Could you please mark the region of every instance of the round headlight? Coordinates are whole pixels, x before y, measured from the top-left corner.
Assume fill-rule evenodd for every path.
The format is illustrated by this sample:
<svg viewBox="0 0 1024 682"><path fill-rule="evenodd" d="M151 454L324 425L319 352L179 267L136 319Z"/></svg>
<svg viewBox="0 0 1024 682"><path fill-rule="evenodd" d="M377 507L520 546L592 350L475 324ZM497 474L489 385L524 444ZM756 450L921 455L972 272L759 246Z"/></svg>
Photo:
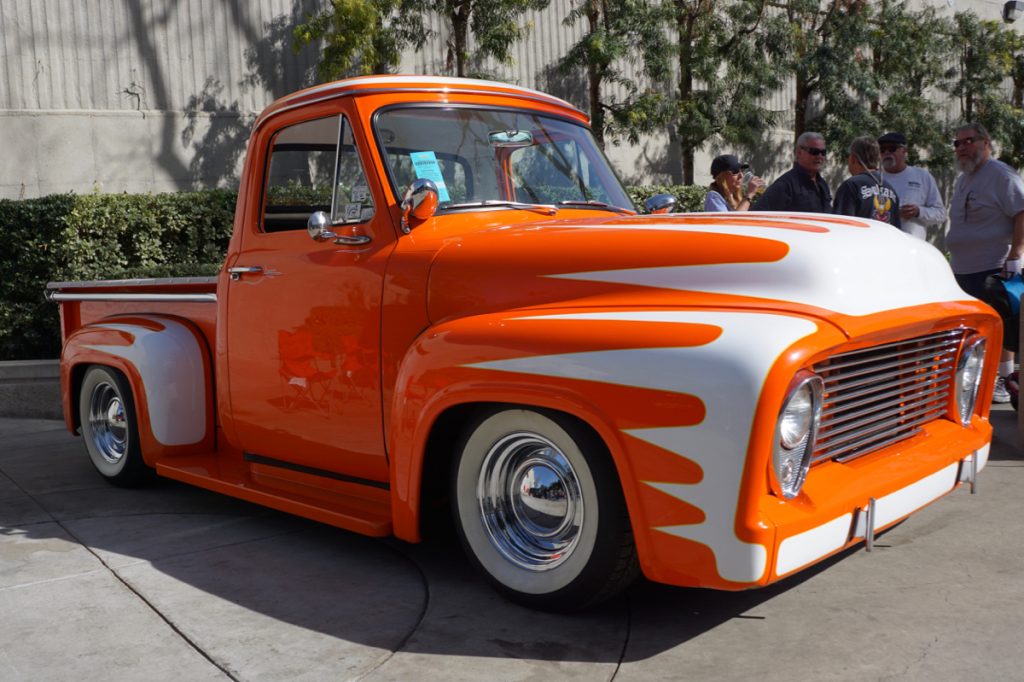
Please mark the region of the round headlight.
<svg viewBox="0 0 1024 682"><path fill-rule="evenodd" d="M958 362L955 385L956 407L959 419L963 426L968 426L974 410L984 364L985 338L980 336L971 336L965 343Z"/></svg>
<svg viewBox="0 0 1024 682"><path fill-rule="evenodd" d="M776 492L787 498L797 497L804 482L809 465L815 435L820 417L823 391L822 379L809 371L801 371L794 379L778 417L774 444L772 461Z"/></svg>

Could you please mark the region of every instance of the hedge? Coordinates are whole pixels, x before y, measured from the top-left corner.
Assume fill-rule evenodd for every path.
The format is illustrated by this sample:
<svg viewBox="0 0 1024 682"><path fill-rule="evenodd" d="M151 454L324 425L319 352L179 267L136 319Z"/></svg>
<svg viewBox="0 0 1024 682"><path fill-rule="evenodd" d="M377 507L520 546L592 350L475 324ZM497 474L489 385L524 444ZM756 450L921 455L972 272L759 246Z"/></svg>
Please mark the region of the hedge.
<svg viewBox="0 0 1024 682"><path fill-rule="evenodd" d="M0 200L0 231L9 247L0 251L0 351L0 360L54 358L60 354L59 319L56 305L44 299L45 284L50 281L212 274L216 273L230 237L236 194L228 191L210 191L147 195L112 194L54 195L28 200Z"/></svg>
<svg viewBox="0 0 1024 682"><path fill-rule="evenodd" d="M138 195L124 194L54 195L28 200L0 200L0 231L9 247L0 252L0 360L55 358L60 352L58 307L44 299L46 282L98 279L200 275L212 275L218 271L230 237L236 194L230 191L212 190L196 192ZM644 200L658 193L669 193L678 197L677 211L700 211L706 188L689 186L640 186L627 188L630 197L641 211Z"/></svg>

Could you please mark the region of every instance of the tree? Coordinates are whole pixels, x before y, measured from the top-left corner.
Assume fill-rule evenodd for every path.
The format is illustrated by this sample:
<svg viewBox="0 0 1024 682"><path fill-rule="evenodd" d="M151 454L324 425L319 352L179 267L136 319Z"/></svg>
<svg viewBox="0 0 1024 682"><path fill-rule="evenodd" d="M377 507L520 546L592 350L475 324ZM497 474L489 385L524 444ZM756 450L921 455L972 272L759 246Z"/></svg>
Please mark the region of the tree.
<svg viewBox="0 0 1024 682"><path fill-rule="evenodd" d="M980 20L972 11L955 14L955 39L960 48L956 65L950 70L951 82L949 93L959 100L961 121L982 122L1001 147L1000 158L1018 168L1024 160L1024 129L1021 91L1024 86L1024 46L1021 36L997 22Z"/></svg>
<svg viewBox="0 0 1024 682"><path fill-rule="evenodd" d="M780 7L790 27L787 65L795 80L794 117L793 122L794 140L807 130L821 131L828 139L845 141L867 130L878 127L868 103L877 99L877 88L870 58L867 52L868 36L873 16L872 7L863 0L829 0L822 6L819 0L787 0Z"/></svg>
<svg viewBox="0 0 1024 682"><path fill-rule="evenodd" d="M643 60L641 54L662 54L668 47L667 38L650 3L645 0L623 0L619 2L604 0L580 0L563 20L563 25L572 26L584 18L587 23L587 31L560 61L560 68L567 73L579 68L586 71L591 124L596 141L603 147L606 133L616 120L625 131L644 128L637 119L639 113L634 99L639 89L633 74L624 72L622 67L627 64L648 63L652 66L646 75L654 80L664 79L667 74L664 60ZM620 102L605 92L610 84L626 89L627 99ZM606 112L612 115L611 122L606 117Z"/></svg>
<svg viewBox="0 0 1024 682"><path fill-rule="evenodd" d="M450 33L446 65L448 73L461 77L476 75L469 72L469 35L471 31L476 44L475 62L479 63L488 57L503 63L511 63L511 46L524 37L529 29L529 25L521 25L521 17L527 10L540 10L546 8L550 0L444 0L439 11L448 25Z"/></svg>
<svg viewBox="0 0 1024 682"><path fill-rule="evenodd" d="M953 20L939 16L935 8L929 7L917 11L909 9L904 1L883 0L879 6L869 38L874 75L877 86L877 98L871 102L871 112L879 124L877 131L892 130L904 132L910 140L909 162L916 165L923 162L934 168L948 168L952 160L952 151L949 145L943 108L933 95L948 87L947 65L954 59ZM926 151L927 161L923 157L921 151Z"/></svg>
<svg viewBox="0 0 1024 682"><path fill-rule="evenodd" d="M775 124L776 114L765 106L765 97L781 86L784 75L785 22L769 10L767 0L665 0L662 5L663 16L672 33L673 49L660 54L644 54L649 73L673 69L675 82L662 93L652 92L638 99L636 107L641 111L660 110L660 116L645 115L641 120L646 124L658 120L669 125L671 145L679 150L683 183L690 184L694 181L694 154L715 134L730 143L750 144ZM658 58L672 60L671 66L658 67Z"/></svg>
<svg viewBox="0 0 1024 682"><path fill-rule="evenodd" d="M399 64L402 51L408 47L421 49L430 34L424 26L422 4L406 0L329 0L328 6L295 27L293 49L297 52L306 46L322 40L324 45L317 75L324 82L348 76L389 73Z"/></svg>

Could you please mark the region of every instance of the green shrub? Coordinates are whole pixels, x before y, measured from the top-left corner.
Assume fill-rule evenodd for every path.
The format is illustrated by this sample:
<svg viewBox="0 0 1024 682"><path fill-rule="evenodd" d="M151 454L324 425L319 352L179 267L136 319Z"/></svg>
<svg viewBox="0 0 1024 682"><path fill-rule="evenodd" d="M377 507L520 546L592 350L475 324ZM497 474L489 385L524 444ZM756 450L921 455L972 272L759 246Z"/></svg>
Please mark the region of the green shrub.
<svg viewBox="0 0 1024 682"><path fill-rule="evenodd" d="M708 191L707 187L690 185L650 185L648 186L627 186L626 189L629 196L638 210L644 212L644 200L659 194L670 194L676 197L677 203L674 212L702 212L705 198Z"/></svg>
<svg viewBox="0 0 1024 682"><path fill-rule="evenodd" d="M0 232L9 246L0 255L0 360L50 358L59 356L60 349L58 306L44 299L46 282L54 281L200 275L215 274L223 258L231 232L236 194L226 190L148 195L111 194L57 195L20 201L0 200Z"/></svg>

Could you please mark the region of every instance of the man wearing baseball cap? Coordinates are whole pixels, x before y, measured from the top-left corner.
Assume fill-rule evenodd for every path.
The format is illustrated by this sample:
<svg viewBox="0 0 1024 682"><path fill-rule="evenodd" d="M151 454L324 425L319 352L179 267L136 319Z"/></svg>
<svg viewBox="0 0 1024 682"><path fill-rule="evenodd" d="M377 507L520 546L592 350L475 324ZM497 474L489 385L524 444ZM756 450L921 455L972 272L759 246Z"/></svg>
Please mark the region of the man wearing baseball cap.
<svg viewBox="0 0 1024 682"><path fill-rule="evenodd" d="M926 169L908 165L906 161L908 143L905 134L898 132L889 132L878 138L885 178L896 191L900 201L901 230L923 240L927 239L929 230L942 224L946 217L946 210L936 183L933 177Z"/></svg>

